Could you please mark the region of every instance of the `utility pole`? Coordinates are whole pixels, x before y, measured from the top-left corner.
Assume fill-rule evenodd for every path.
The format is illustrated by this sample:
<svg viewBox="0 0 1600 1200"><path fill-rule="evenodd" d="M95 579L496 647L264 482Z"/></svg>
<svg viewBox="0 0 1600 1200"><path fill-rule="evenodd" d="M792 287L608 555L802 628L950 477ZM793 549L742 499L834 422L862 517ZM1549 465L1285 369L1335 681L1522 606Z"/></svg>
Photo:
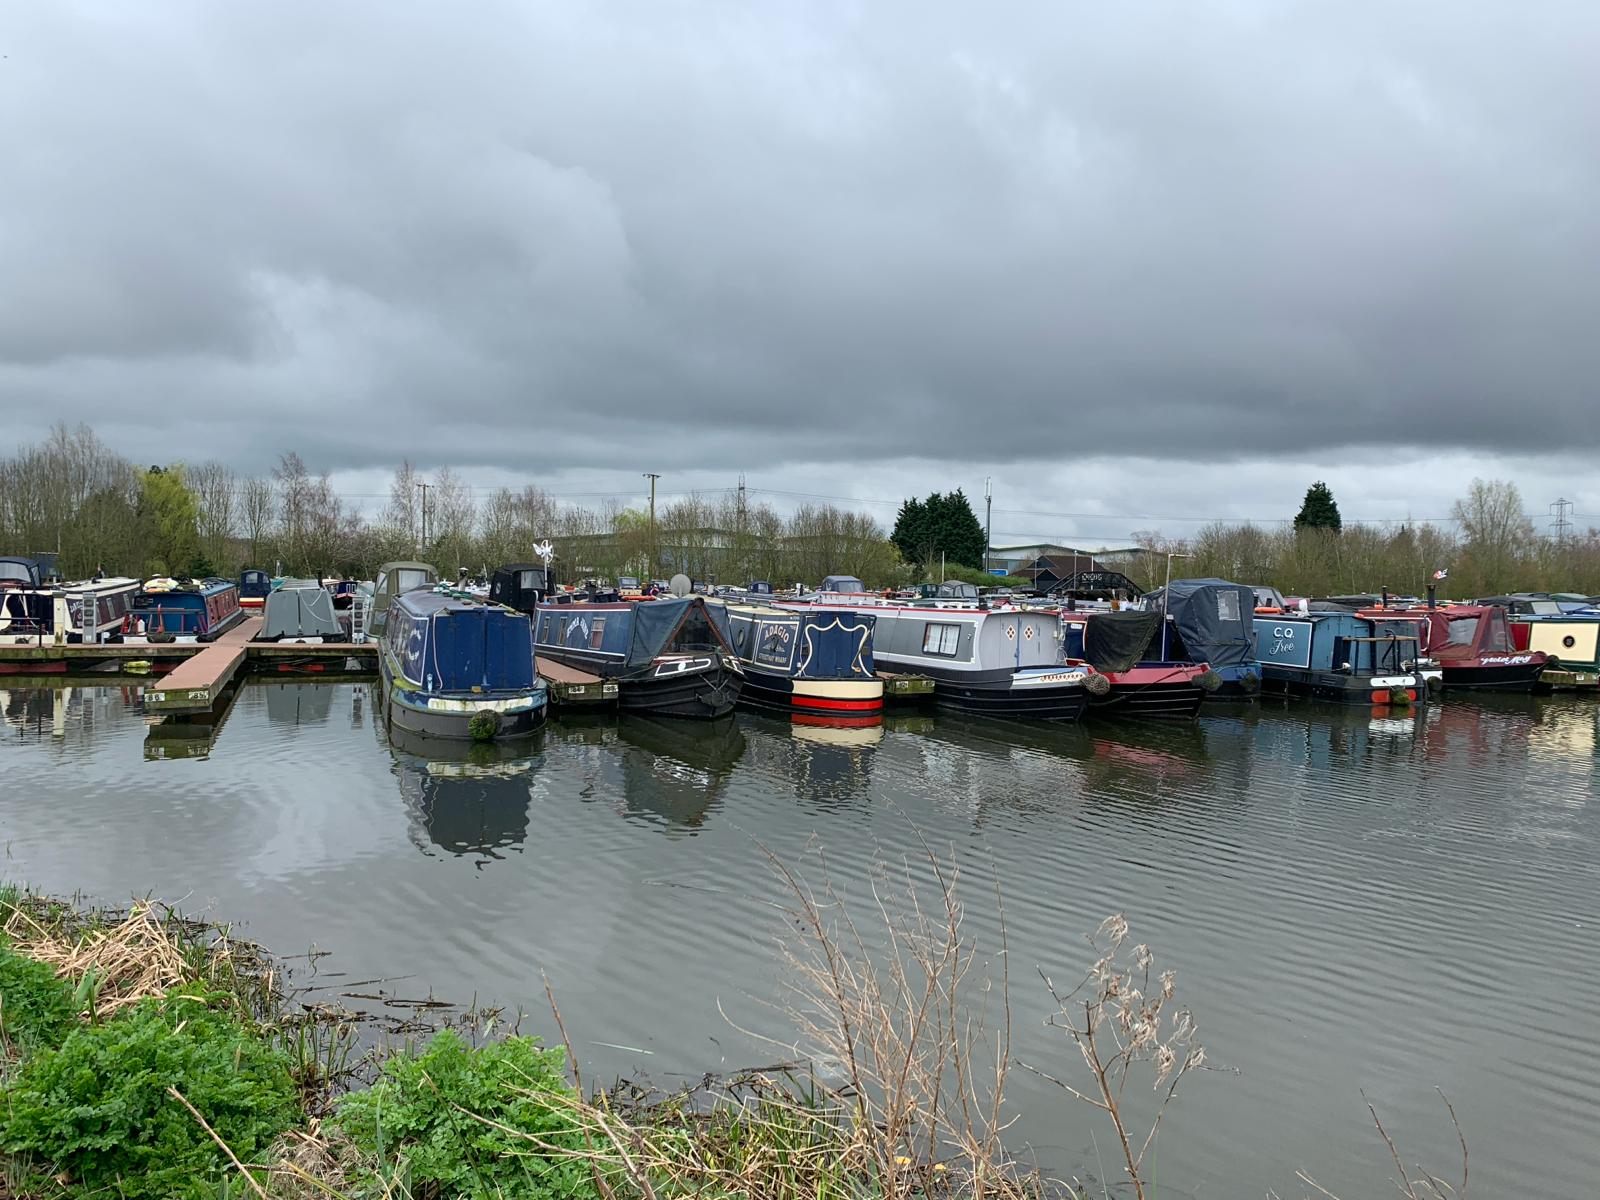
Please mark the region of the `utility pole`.
<svg viewBox="0 0 1600 1200"><path fill-rule="evenodd" d="M416 487L421 491L420 520L420 540L416 553L420 556L428 544L427 534L428 514L428 500L427 495L430 485L425 482L417 482Z"/></svg>
<svg viewBox="0 0 1600 1200"><path fill-rule="evenodd" d="M647 580L652 577L655 554L656 532L656 482L660 477L658 473L646 472L642 476L650 480L649 531L649 544L647 551L645 576Z"/></svg>
<svg viewBox="0 0 1600 1200"><path fill-rule="evenodd" d="M1564 498L1560 498L1548 507L1556 519L1550 525L1554 530L1558 544L1564 544L1566 534L1572 523L1568 518L1568 514L1573 507L1573 502Z"/></svg>
<svg viewBox="0 0 1600 1200"><path fill-rule="evenodd" d="M986 515L985 522L985 545L983 559L983 569L986 574L990 569L990 554L992 534L992 477L986 477L985 484Z"/></svg>

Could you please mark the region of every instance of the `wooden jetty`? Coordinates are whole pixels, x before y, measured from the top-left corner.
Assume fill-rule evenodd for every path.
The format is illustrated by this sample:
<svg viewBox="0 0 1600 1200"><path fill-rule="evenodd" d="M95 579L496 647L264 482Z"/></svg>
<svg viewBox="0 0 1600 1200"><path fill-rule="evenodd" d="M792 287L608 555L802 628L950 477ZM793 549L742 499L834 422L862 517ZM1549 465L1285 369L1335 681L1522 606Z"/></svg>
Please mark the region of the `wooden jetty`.
<svg viewBox="0 0 1600 1200"><path fill-rule="evenodd" d="M881 670L876 672L877 677L883 682L885 699L891 701L915 701L932 699L935 691L935 683L933 679L921 675L890 672Z"/></svg>
<svg viewBox="0 0 1600 1200"><path fill-rule="evenodd" d="M599 676L541 657L537 661L538 672L548 685L552 699L562 705L584 706L616 704L618 697L618 684L613 680L603 680Z"/></svg>
<svg viewBox="0 0 1600 1200"><path fill-rule="evenodd" d="M250 616L212 642L201 644L200 652L187 659L162 679L158 687L145 692L144 700L146 711L155 715L185 715L209 712L227 684L232 680L245 661L248 641L260 630L261 616ZM151 646L141 646L150 657Z"/></svg>

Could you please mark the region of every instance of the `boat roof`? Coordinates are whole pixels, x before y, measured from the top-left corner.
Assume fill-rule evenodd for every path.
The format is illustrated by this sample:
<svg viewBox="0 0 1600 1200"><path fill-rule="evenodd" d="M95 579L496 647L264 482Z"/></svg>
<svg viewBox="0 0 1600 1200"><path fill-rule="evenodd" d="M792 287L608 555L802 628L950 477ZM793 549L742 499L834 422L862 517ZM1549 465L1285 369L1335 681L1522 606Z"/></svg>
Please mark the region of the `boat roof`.
<svg viewBox="0 0 1600 1200"><path fill-rule="evenodd" d="M444 591L420 589L402 593L395 597L394 604L404 608L419 616L432 616L443 612L466 611L486 611L526 617L527 616L505 606L453 591Z"/></svg>
<svg viewBox="0 0 1600 1200"><path fill-rule="evenodd" d="M401 569L418 569L431 573L437 577L438 573L437 569L431 564L424 562L412 560L398 560L384 563L379 568L380 573L389 572Z"/></svg>

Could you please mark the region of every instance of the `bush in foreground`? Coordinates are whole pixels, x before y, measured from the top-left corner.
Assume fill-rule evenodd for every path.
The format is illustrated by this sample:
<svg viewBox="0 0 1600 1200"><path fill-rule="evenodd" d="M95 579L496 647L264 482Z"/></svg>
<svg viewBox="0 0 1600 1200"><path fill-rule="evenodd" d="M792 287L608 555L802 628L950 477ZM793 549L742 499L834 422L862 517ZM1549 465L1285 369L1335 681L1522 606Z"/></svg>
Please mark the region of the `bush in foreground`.
<svg viewBox="0 0 1600 1200"><path fill-rule="evenodd" d="M421 1053L395 1055L386 1061L380 1079L369 1089L348 1094L339 1105L337 1122L364 1154L385 1170L403 1156L412 1187L432 1185L439 1195L477 1200L586 1200L597 1195L584 1155L586 1147L574 1110L577 1095L564 1078L564 1053L541 1048L536 1038L512 1037L474 1049L451 1029L437 1033Z"/></svg>
<svg viewBox="0 0 1600 1200"><path fill-rule="evenodd" d="M176 994L143 1001L108 1023L73 1029L57 1049L41 1049L26 1059L6 1094L0 1117L0 1148L10 1155L30 1155L82 1193L97 1192L133 1200L214 1197L227 1161L224 1152L173 1092L177 1090L236 1153L248 1160L298 1119L299 1111L286 1057L229 1016L209 1010L201 997Z"/></svg>

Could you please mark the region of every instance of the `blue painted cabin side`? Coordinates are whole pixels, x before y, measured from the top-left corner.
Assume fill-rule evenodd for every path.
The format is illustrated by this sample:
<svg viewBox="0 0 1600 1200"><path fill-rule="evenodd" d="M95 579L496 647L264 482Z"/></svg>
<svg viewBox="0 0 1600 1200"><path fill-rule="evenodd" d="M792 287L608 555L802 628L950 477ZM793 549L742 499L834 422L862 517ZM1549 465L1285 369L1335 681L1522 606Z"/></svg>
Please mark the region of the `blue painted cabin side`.
<svg viewBox="0 0 1600 1200"><path fill-rule="evenodd" d="M403 593L392 602L384 639L398 674L409 684L430 694L487 696L525 692L536 686L537 678L532 626L529 616L505 608L429 591Z"/></svg>

